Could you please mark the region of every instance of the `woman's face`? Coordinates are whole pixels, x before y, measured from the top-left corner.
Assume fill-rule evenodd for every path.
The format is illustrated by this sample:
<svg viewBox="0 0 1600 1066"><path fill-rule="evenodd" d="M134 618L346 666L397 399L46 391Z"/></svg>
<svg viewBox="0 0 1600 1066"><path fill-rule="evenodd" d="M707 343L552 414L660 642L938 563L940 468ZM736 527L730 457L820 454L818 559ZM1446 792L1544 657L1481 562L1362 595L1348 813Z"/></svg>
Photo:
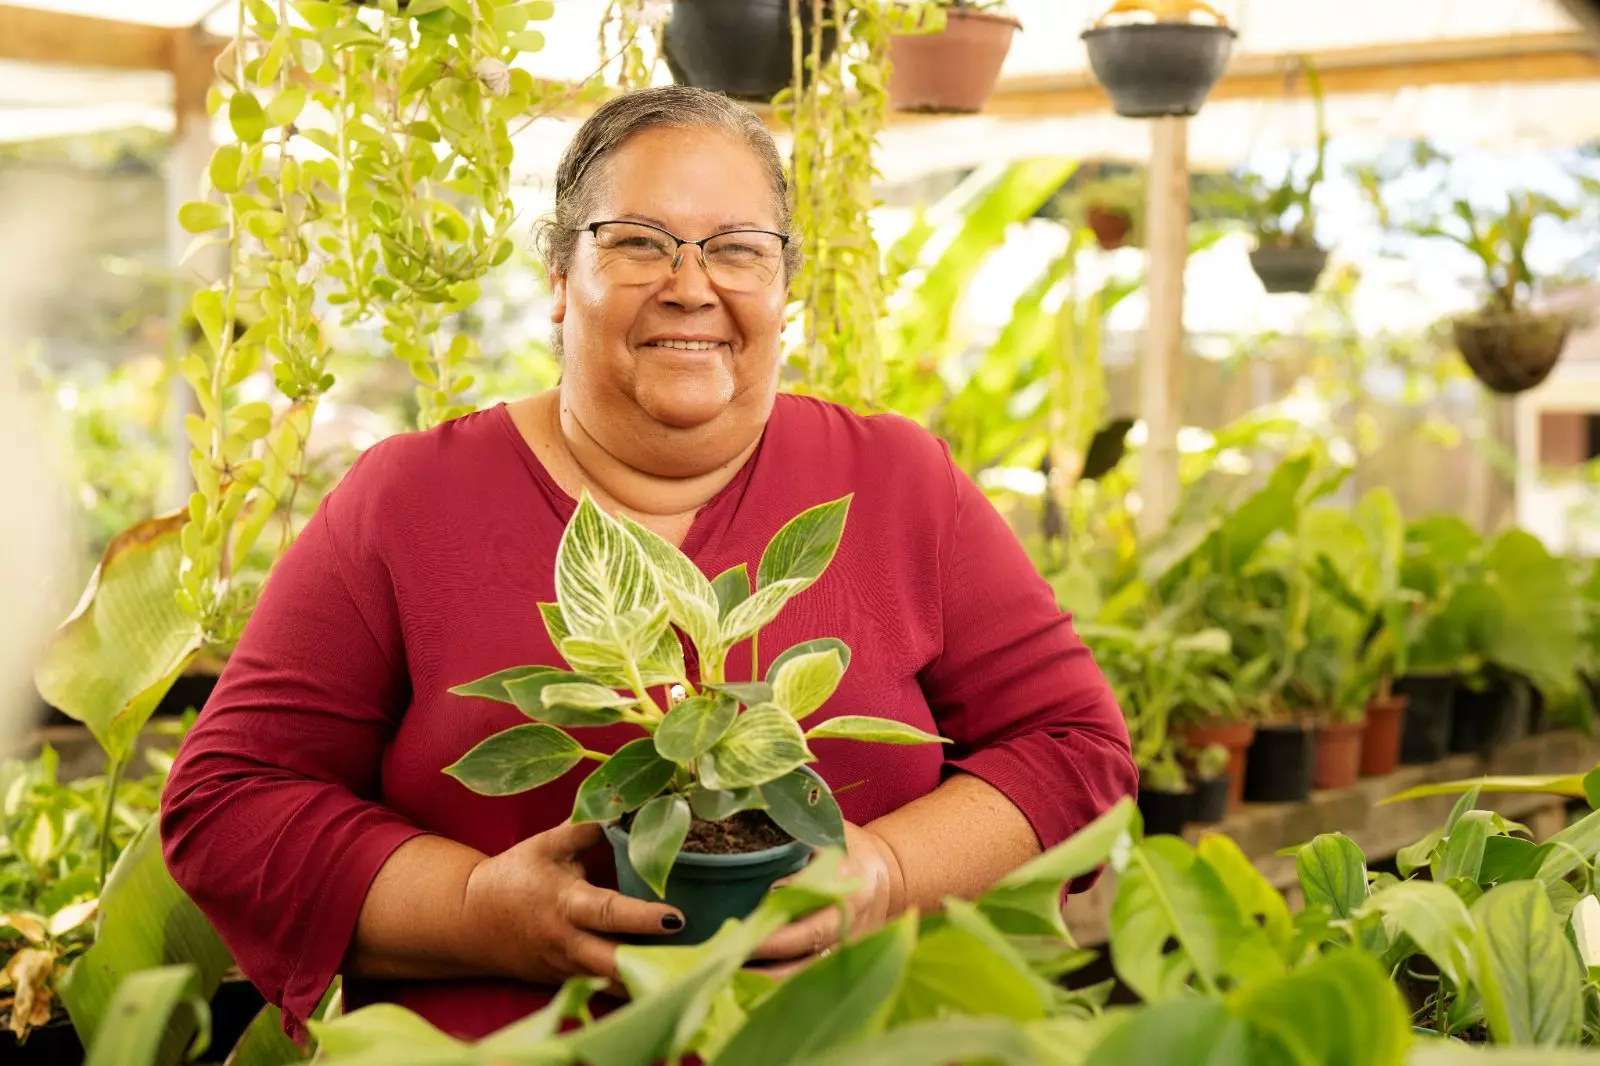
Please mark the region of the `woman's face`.
<svg viewBox="0 0 1600 1066"><path fill-rule="evenodd" d="M710 431L708 436L752 440L767 417L776 388L786 291L781 265L768 283L751 291L730 291L709 278L696 248L684 246L679 267L643 284L625 261L627 250L606 247L610 236L582 233L566 276L552 275L553 321L562 324L567 399L591 434L615 428L659 438L661 429ZM579 225L618 219L650 224L688 241L734 229L780 230L771 182L759 159L737 139L707 128L653 128L633 135L603 163L591 212Z"/></svg>

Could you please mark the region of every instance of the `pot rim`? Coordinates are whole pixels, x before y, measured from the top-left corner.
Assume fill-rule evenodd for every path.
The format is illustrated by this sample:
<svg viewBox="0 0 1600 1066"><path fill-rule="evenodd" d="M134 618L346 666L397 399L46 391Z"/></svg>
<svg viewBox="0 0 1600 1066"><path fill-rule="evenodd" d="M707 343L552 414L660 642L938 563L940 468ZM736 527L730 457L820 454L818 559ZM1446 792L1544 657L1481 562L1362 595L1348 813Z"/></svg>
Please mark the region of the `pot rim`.
<svg viewBox="0 0 1600 1066"><path fill-rule="evenodd" d="M1154 23L1126 23L1110 26L1094 26L1080 33L1080 39L1087 41L1094 38L1112 35L1125 31L1161 31L1176 30L1180 32L1202 31L1207 34L1225 33L1236 40L1239 36L1238 31L1231 26L1191 22L1158 22Z"/></svg>
<svg viewBox="0 0 1600 1066"><path fill-rule="evenodd" d="M717 854L679 851L673 864L691 867L727 867L757 865L790 857L803 851L810 851L812 847L799 840L792 840L787 843L758 851L729 854ZM616 823L606 823L603 827L605 834L614 843L620 843L625 847L629 839L629 833Z"/></svg>
<svg viewBox="0 0 1600 1066"><path fill-rule="evenodd" d="M947 23L952 18L1006 23L1019 31L1024 29L1019 17L1007 12L987 11L955 6L945 6ZM938 36L934 35L915 35L918 36Z"/></svg>

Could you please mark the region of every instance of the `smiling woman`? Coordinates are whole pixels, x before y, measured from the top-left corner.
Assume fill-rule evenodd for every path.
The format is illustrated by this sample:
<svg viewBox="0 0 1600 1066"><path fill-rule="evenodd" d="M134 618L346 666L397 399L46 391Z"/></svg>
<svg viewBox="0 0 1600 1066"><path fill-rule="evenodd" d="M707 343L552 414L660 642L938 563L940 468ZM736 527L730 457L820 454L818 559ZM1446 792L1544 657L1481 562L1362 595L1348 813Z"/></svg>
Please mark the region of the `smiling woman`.
<svg viewBox="0 0 1600 1066"><path fill-rule="evenodd" d="M161 815L166 857L174 876L212 920L244 970L298 1031L333 976L343 972L346 1007L397 1000L454 1035L477 1038L537 1009L569 974L613 975L619 941L675 934L685 923L675 907L615 892L616 870L598 823L573 820L581 769L515 795L480 795L443 771L491 736L527 721L504 700L450 691L522 663L560 663L545 607L556 599L556 552L582 498L661 537L707 576L753 571L775 533L801 511L850 496L850 516L828 569L726 663L725 683L758 683L787 647L835 637L853 651L847 670L807 725L870 715L944 738L943 745L849 744L818 730L812 767L839 796L852 932L868 931L908 908L934 909L945 896L972 897L1040 850L1064 839L1136 788L1125 725L1102 675L1008 527L935 436L896 415L867 416L777 389L786 287L798 261L783 167L769 134L750 111L716 94L672 86L618 96L583 124L558 170L555 214L540 227L564 376L556 389L383 441L362 455L275 569L240 643L172 768ZM827 950L840 934L839 911L826 909L772 935L758 955L791 966ZM581 731L583 751L603 757L638 739L638 726L613 720ZM773 829L760 805L734 814L754 832ZM702 683L694 643L684 642L685 681Z"/></svg>

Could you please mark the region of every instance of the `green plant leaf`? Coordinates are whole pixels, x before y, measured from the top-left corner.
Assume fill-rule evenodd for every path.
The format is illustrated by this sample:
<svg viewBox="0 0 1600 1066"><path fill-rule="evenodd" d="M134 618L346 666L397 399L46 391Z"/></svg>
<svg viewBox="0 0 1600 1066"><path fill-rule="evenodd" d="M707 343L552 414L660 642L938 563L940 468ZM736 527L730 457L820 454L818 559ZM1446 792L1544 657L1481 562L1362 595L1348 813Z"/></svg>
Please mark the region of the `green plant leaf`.
<svg viewBox="0 0 1600 1066"><path fill-rule="evenodd" d="M787 663L797 657L833 649L839 655L842 673L848 669L851 656L850 650L844 642L836 638L828 637L808 640L793 645L782 652L769 664L766 674L766 681L770 684L774 684L779 674Z"/></svg>
<svg viewBox="0 0 1600 1066"><path fill-rule="evenodd" d="M174 1061L169 1050L169 1026L178 1026L192 1033L198 1029L196 1047L210 1043L210 1006L200 992L198 971L190 964L174 964L134 972L116 988L102 1025L87 1049L86 1066L117 1066Z"/></svg>
<svg viewBox="0 0 1600 1066"><path fill-rule="evenodd" d="M564 641L572 635L567 625L559 604L551 602L542 602L537 605L551 643L555 648L559 649Z"/></svg>
<svg viewBox="0 0 1600 1066"><path fill-rule="evenodd" d="M797 769L759 785L759 792L766 805L768 816L782 829L796 839L817 848L844 846L844 832L842 814L830 789L808 773Z"/></svg>
<svg viewBox="0 0 1600 1066"><path fill-rule="evenodd" d="M240 187L240 176L241 152L238 144L222 144L214 151L208 167L208 177L213 187L220 192L229 193L237 191Z"/></svg>
<svg viewBox="0 0 1600 1066"><path fill-rule="evenodd" d="M1252 1034L1248 1023L1230 1013L1223 1003L1216 999L1189 998L1158 1003L1139 1013L1136 1020L1117 1026L1088 1055L1085 1066L1154 1066L1158 1063L1182 1063L1186 1066L1239 1066L1259 1061L1252 1053Z"/></svg>
<svg viewBox="0 0 1600 1066"><path fill-rule="evenodd" d="M1402 877L1409 877L1418 870L1430 865L1435 850L1443 838L1443 828L1432 829L1420 840L1399 850L1396 855L1396 865Z"/></svg>
<svg viewBox="0 0 1600 1066"><path fill-rule="evenodd" d="M1474 926L1466 906L1452 890L1441 884L1424 881L1403 881L1387 887L1373 894L1359 909L1358 914L1382 913L1461 990L1472 985Z"/></svg>
<svg viewBox="0 0 1600 1066"><path fill-rule="evenodd" d="M136 833L111 870L101 897L94 944L73 962L58 984L58 993L80 1038L91 1049L100 1043L101 1026L114 1025L113 1002L120 987L133 975L177 962L194 966L196 995L209 1003L231 961L230 954L202 913L171 878L163 859L157 819L151 819ZM180 1017L167 1027L155 1063L175 1065L197 1031L193 1017ZM116 1046L108 1036L107 1047Z"/></svg>
<svg viewBox="0 0 1600 1066"><path fill-rule="evenodd" d="M1389 804L1413 799L1458 793L1476 788L1481 791L1496 792L1546 794L1576 798L1585 798L1585 775L1579 774L1561 775L1522 775L1488 776L1418 785L1384 798L1379 804Z"/></svg>
<svg viewBox="0 0 1600 1066"><path fill-rule="evenodd" d="M538 722L511 727L485 738L443 771L480 795L501 796L521 793L559 778L582 760L582 747L573 738L554 726Z"/></svg>
<svg viewBox="0 0 1600 1066"><path fill-rule="evenodd" d="M895 1006L892 1023L896 1028L905 1023L951 1015L1006 1018L1017 1022L1044 1018L1045 1009L1025 967L1021 968L997 953L972 932L948 923L923 934L915 945Z"/></svg>
<svg viewBox="0 0 1600 1066"><path fill-rule="evenodd" d="M1319 834L1296 854L1297 875L1307 903L1317 903L1328 907L1335 918L1348 920L1367 898L1367 883L1365 858L1359 847L1346 836L1336 833Z"/></svg>
<svg viewBox="0 0 1600 1066"><path fill-rule="evenodd" d="M861 939L845 944L786 980L752 1010L746 1023L724 1049L722 1057L726 1062L786 1066L848 1044L861 1036L872 1035L882 1029L882 1018L901 981L917 939L916 917L909 913Z"/></svg>
<svg viewBox="0 0 1600 1066"><path fill-rule="evenodd" d="M872 716L842 715L821 722L806 732L806 739L841 738L863 741L894 744L951 743L948 739L924 732L906 723Z"/></svg>
<svg viewBox="0 0 1600 1066"><path fill-rule="evenodd" d="M763 553L757 572L757 591L782 582L799 581L804 586L816 580L830 563L842 536L847 513L853 494L806 509L791 519L774 535Z"/></svg>
<svg viewBox="0 0 1600 1066"><path fill-rule="evenodd" d="M1456 801L1443 826L1443 833L1445 837L1449 836L1459 821L1470 811L1474 809L1481 792L1481 786L1473 785L1466 790Z"/></svg>
<svg viewBox="0 0 1600 1066"><path fill-rule="evenodd" d="M1249 1021L1257 1031L1269 1033L1291 1053L1293 1063L1332 1066L1360 1063L1364 1066L1402 1066L1410 1040L1408 1008L1385 970L1370 956L1354 948L1333 950L1286 976L1241 989L1231 1004L1235 1012Z"/></svg>
<svg viewBox="0 0 1600 1066"><path fill-rule="evenodd" d="M704 696L696 696L682 701L671 709L657 727L654 737L655 748L662 757L680 765L691 766L725 735L737 717L737 708L731 700Z"/></svg>
<svg viewBox="0 0 1600 1066"><path fill-rule="evenodd" d="M1600 851L1600 811L1593 811L1576 822L1552 835L1546 842L1552 848L1541 864L1536 876L1548 885L1569 876L1585 860L1592 861Z"/></svg>
<svg viewBox="0 0 1600 1066"><path fill-rule="evenodd" d="M667 879L688 832L691 818L689 804L681 795L672 794L656 796L639 809L629 830L628 859L641 878L661 898L665 897Z"/></svg>
<svg viewBox="0 0 1600 1066"><path fill-rule="evenodd" d="M1476 946L1477 985L1482 997L1487 1025L1497 1044L1552 1046L1567 1042L1576 1034L1584 1016L1584 969L1541 884L1533 881L1518 881L1493 887L1472 907L1471 914L1478 931Z"/></svg>
<svg viewBox="0 0 1600 1066"><path fill-rule="evenodd" d="M1068 936L1061 910L1061 889L1066 883L1091 871L1108 860L1115 848L1131 843L1130 828L1137 809L1133 800L1125 796L1092 822L1067 839L1004 876L976 900L977 907L1003 932L1014 935Z"/></svg>
<svg viewBox="0 0 1600 1066"><path fill-rule="evenodd" d="M712 582L712 587L718 603L719 618L725 619L734 607L748 599L751 593L747 566L742 562L722 572Z"/></svg>
<svg viewBox="0 0 1600 1066"><path fill-rule="evenodd" d="M392 1003L376 1003L345 1014L331 1021L310 1023L309 1027L318 1040L320 1057L341 1061L345 1057L374 1052L394 1052L398 1050L437 1051L463 1051L467 1045L443 1032L413 1011Z"/></svg>
<svg viewBox="0 0 1600 1066"><path fill-rule="evenodd" d="M773 702L773 688L764 682L723 682L721 683L703 683L703 688L728 696L747 707L751 707L764 703Z"/></svg>
<svg viewBox="0 0 1600 1066"><path fill-rule="evenodd" d="M1435 881L1445 882L1454 877L1461 877L1477 883L1484 858L1487 829L1482 820L1460 820L1450 832L1441 851L1433 877Z"/></svg>
<svg viewBox="0 0 1600 1066"><path fill-rule="evenodd" d="M606 724L621 720L625 712L638 705L637 697L625 695L605 686L586 681L546 681L542 679L527 679L508 683L508 691L516 698L523 695L524 686L537 685L540 706L538 717L556 724L573 725Z"/></svg>
<svg viewBox="0 0 1600 1066"><path fill-rule="evenodd" d="M226 227L228 223L228 214L226 208L221 205L204 201L189 201L180 206L177 214L178 222L183 229L192 233L202 233Z"/></svg>
<svg viewBox="0 0 1600 1066"><path fill-rule="evenodd" d="M720 821L741 810L767 808L767 802L760 789L750 788L728 791L711 790L695 786L689 790L688 798L693 814L705 821ZM842 828L840 838L827 843L842 845Z"/></svg>
<svg viewBox="0 0 1600 1066"><path fill-rule="evenodd" d="M1264 932L1281 953L1287 953L1294 938L1294 927L1286 900L1249 860L1235 842L1220 833L1205 833L1197 840L1196 849L1199 858L1213 869L1244 915L1259 922Z"/></svg>
<svg viewBox="0 0 1600 1066"><path fill-rule="evenodd" d="M467 697L485 698L514 705L518 702L511 695L506 687L509 682L523 680L544 679L545 682L590 680L583 675L548 666L527 665L507 668L449 689L451 694ZM539 685L527 690L527 701L530 707L543 708L538 696Z"/></svg>
<svg viewBox="0 0 1600 1066"><path fill-rule="evenodd" d="M297 84L291 84L275 95L267 105L264 112L268 126L279 127L290 125L299 117L305 105L307 96L305 88Z"/></svg>
<svg viewBox="0 0 1600 1066"><path fill-rule="evenodd" d="M778 670L772 686L772 701L797 720L801 720L823 706L836 689L844 673L844 664L839 652L830 649L797 655L787 660Z"/></svg>
<svg viewBox="0 0 1600 1066"><path fill-rule="evenodd" d="M986 1066L1039 1066L1022 1033L1015 1024L997 1019L953 1017L906 1026L801 1060L796 1066L945 1066L951 1063L982 1063Z"/></svg>
<svg viewBox="0 0 1600 1066"><path fill-rule="evenodd" d="M85 725L112 758L126 761L137 737L164 696L202 648L199 627L177 602L179 564L183 556L180 534L187 521L187 510L140 522L112 538L73 613L58 628L34 668L34 683L43 700Z"/></svg>
<svg viewBox="0 0 1600 1066"><path fill-rule="evenodd" d="M267 126L266 116L258 99L250 91L237 91L229 98L229 119L231 127L236 137L245 144L252 144L261 140Z"/></svg>
<svg viewBox="0 0 1600 1066"><path fill-rule="evenodd" d="M640 807L667 787L677 769L676 764L659 757L652 738L645 737L625 744L581 783L577 791L572 818L574 822L607 822Z"/></svg>
<svg viewBox="0 0 1600 1066"><path fill-rule="evenodd" d="M641 548L668 603L671 620L681 628L698 649L712 649L719 645L720 601L711 583L682 551L647 528L624 515L618 520Z"/></svg>
<svg viewBox="0 0 1600 1066"><path fill-rule="evenodd" d="M300 1048L286 1036L283 1030L281 1012L278 1007L268 1004L259 1011L229 1055L225 1066L285 1066L289 1064L310 1061L311 1052Z"/></svg>
<svg viewBox="0 0 1600 1066"><path fill-rule="evenodd" d="M546 1006L490 1034L472 1047L478 1055L503 1056L512 1061L524 1061L521 1056L555 1035L565 1020L580 1016L590 999L609 984L609 980L577 975L564 981ZM625 965L626 949L618 951L619 967Z"/></svg>
<svg viewBox="0 0 1600 1066"><path fill-rule="evenodd" d="M772 704L763 704L742 712L714 747L699 759L697 765L700 779L706 788L728 790L763 785L779 778L814 758L798 725L790 716Z"/></svg>
<svg viewBox="0 0 1600 1066"><path fill-rule="evenodd" d="M555 562L555 582L561 614L571 635L585 637L612 636L612 628L618 618L641 608L648 612L665 605L653 571L640 545L617 521L603 513L584 488L580 493L580 500L562 535Z"/></svg>
<svg viewBox="0 0 1600 1066"><path fill-rule="evenodd" d="M1510 836L1490 836L1486 839L1483 860L1475 879L1485 884L1535 878L1542 862L1552 849L1548 843L1535 845L1531 840Z"/></svg>
<svg viewBox="0 0 1600 1066"><path fill-rule="evenodd" d="M729 648L749 638L774 619L793 596L806 587L808 583L798 580L777 582L761 588L731 610L721 624L721 647Z"/></svg>

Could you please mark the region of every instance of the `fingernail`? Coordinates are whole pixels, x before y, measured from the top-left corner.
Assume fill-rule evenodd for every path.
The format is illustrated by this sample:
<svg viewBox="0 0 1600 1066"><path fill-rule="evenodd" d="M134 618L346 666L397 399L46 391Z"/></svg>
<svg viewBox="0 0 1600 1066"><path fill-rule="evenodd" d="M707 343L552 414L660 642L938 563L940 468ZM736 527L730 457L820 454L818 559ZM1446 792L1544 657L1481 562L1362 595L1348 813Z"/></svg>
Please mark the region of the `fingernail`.
<svg viewBox="0 0 1600 1066"><path fill-rule="evenodd" d="M663 928L669 931L677 931L682 929L684 925L683 919L679 916L675 914L667 914L661 918L661 924Z"/></svg>

